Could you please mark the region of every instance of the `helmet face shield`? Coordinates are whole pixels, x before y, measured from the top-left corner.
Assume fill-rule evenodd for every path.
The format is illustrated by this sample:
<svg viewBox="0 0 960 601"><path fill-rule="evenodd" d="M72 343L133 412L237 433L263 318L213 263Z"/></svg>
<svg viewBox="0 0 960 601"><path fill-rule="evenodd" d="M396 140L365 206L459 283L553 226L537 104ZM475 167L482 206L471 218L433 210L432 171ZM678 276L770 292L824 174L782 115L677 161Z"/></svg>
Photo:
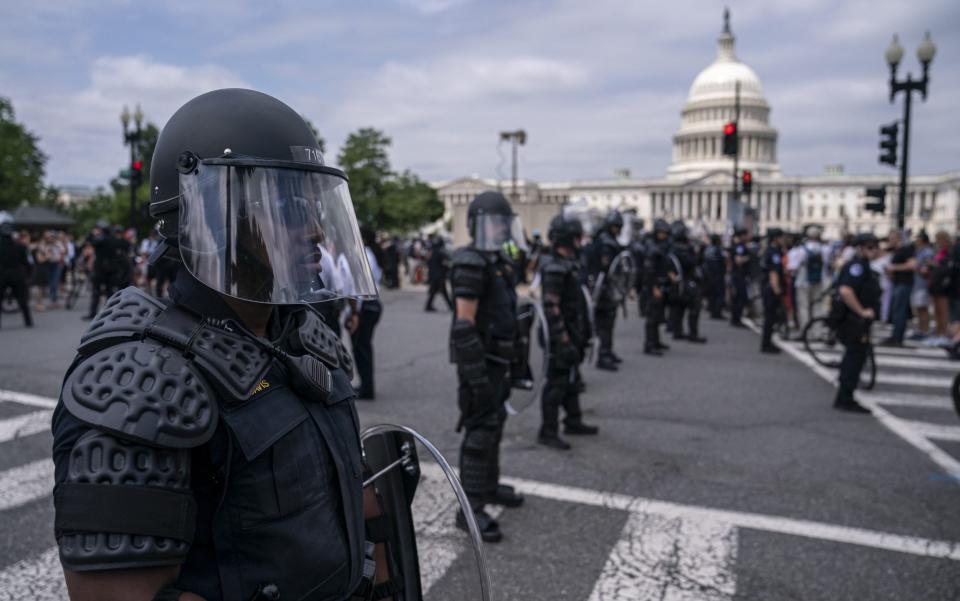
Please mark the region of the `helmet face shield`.
<svg viewBox="0 0 960 601"><path fill-rule="evenodd" d="M482 251L495 251L503 249L505 244L512 241L519 247L521 240L525 246L525 241L522 234L522 227L515 215L493 214L479 214L474 219L474 247ZM515 238L517 230L520 232L519 239Z"/></svg>
<svg viewBox="0 0 960 601"><path fill-rule="evenodd" d="M360 298L374 297L377 293L360 236L345 176L337 170L317 165L248 159L213 159L201 161L194 171L180 174L179 250L184 264L190 273L205 285L225 295L252 302L275 304L313 303L347 296Z"/></svg>

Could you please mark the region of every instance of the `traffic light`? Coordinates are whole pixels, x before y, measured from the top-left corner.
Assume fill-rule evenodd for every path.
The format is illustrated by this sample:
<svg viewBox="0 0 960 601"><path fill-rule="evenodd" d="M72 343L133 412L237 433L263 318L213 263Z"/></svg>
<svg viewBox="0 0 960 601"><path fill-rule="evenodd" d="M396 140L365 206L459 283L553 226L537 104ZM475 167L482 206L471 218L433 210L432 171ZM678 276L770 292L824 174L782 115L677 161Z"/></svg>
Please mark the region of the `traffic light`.
<svg viewBox="0 0 960 601"><path fill-rule="evenodd" d="M866 203L864 208L868 211L883 214L886 207L885 203L886 189L886 185L875 188L867 188L865 193L867 197L878 199L874 202L870 202Z"/></svg>
<svg viewBox="0 0 960 601"><path fill-rule="evenodd" d="M131 186L134 188L138 188L143 182L143 163L139 159L132 162L130 173Z"/></svg>
<svg viewBox="0 0 960 601"><path fill-rule="evenodd" d="M752 190L752 172L748 170L743 170L741 177L741 190L742 194L747 195L751 194Z"/></svg>
<svg viewBox="0 0 960 601"><path fill-rule="evenodd" d="M879 155L879 162L895 167L897 162L898 131L899 127L897 121L891 124L880 128L881 140L879 145L880 149L884 152Z"/></svg>
<svg viewBox="0 0 960 601"><path fill-rule="evenodd" d="M724 125L723 132L723 155L728 156L737 156L737 124L734 122L729 122Z"/></svg>

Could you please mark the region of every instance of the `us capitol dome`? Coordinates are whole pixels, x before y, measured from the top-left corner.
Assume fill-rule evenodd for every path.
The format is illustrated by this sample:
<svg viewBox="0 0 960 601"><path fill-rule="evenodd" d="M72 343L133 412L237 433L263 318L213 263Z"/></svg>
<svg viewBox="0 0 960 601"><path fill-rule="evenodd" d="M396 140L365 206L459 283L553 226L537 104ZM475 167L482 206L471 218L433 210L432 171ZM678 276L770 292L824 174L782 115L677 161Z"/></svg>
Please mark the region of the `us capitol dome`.
<svg viewBox="0 0 960 601"><path fill-rule="evenodd" d="M518 181L515 197L510 182L471 176L434 184L445 207L445 216L434 227L451 229L456 245L468 242L466 213L470 201L481 192L500 189L507 195L530 235L535 230L546 232L550 219L569 203L586 205L599 214L611 209L633 211L648 224L655 218L680 219L701 232L730 232L734 226L748 225L760 234L772 226L798 232L808 225L820 225L827 237L835 239L846 233L870 231L883 236L895 223L899 180L893 170L872 174L846 174L841 164L826 165L822 175L783 176L778 159L778 133L770 121L771 108L758 75L737 57L729 12L725 11L716 56L694 79L681 112L680 126L672 139L672 160L664 176L634 177L628 169L617 169L613 178L556 182ZM960 220L960 169L940 174L910 176L907 194L906 227L913 231L955 231ZM735 198L732 192L734 161L721 153L724 124L738 121L739 145L737 175L750 170L753 178L752 192ZM881 214L865 211L865 189L886 185L886 212ZM876 103L886 103L883 71L877 71ZM861 151L873 154L877 149L871 144ZM735 116L738 82L740 113Z"/></svg>
<svg viewBox="0 0 960 601"><path fill-rule="evenodd" d="M690 88L686 103L683 109L680 130L673 136L673 161L668 170L668 178L688 179L720 171L730 173L730 158L722 155L722 132L725 124L737 120L739 125L740 167L753 172L756 177L768 177L781 175L776 153L777 131L769 124L770 107L764 95L760 79L752 69L738 59L735 53L735 38L730 28L729 11L725 11L723 29L718 41L717 55L714 61L696 76ZM739 83L739 120L736 114L736 88Z"/></svg>

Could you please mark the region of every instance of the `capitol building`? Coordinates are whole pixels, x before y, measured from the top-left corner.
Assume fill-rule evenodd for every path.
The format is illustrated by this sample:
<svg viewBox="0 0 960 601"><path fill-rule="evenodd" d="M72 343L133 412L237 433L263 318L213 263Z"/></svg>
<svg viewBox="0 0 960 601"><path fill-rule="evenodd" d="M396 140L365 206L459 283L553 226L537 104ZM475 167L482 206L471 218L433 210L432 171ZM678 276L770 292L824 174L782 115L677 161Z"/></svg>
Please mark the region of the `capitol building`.
<svg viewBox="0 0 960 601"><path fill-rule="evenodd" d="M836 238L847 232L873 231L881 236L895 225L898 190L897 174L860 176L844 174L841 166L828 167L821 176L783 176L777 154L777 131L770 119L771 110L758 75L735 55L735 39L726 16L715 60L694 78L681 114L680 126L672 140L672 162L663 178L632 178L626 171L606 180L537 183L530 181L518 181L516 198L511 199L528 232L537 229L545 233L550 219L567 203L585 204L602 213L609 209L633 210L648 223L654 218L682 219L697 229L723 233L750 213L761 233L771 226L796 231L813 224L823 227L826 237ZM931 233L941 229L954 233L960 220L960 170L940 175L909 177L906 207L906 227L914 232L924 228ZM466 219L467 205L478 193L500 187L509 197L512 183L469 177L434 185L446 209L445 220L452 224L456 244L467 242ZM754 188L737 203L731 199L733 159L722 154L723 126L735 119L736 87L739 82L739 169L752 171ZM866 188L887 185L886 214L878 214L864 210Z"/></svg>

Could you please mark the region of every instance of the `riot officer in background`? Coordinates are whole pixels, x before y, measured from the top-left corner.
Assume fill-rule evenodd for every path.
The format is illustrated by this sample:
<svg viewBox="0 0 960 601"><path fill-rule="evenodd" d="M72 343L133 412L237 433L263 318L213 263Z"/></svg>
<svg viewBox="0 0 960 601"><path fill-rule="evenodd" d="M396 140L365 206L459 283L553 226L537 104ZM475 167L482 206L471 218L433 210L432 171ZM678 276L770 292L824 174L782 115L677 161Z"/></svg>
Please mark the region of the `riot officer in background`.
<svg viewBox="0 0 960 601"><path fill-rule="evenodd" d="M427 261L429 289L425 306L425 312L434 312L433 302L435 295L439 293L442 297L449 310L453 311L453 303L447 291L447 267L449 260L443 238L438 235L431 235L429 257Z"/></svg>
<svg viewBox="0 0 960 601"><path fill-rule="evenodd" d="M83 319L88 320L93 319L99 307L101 296L109 298L115 291L129 284L131 267L130 262L131 244L123 238L124 229L118 225L111 228L101 223L86 241L94 247L94 263L91 302L88 314Z"/></svg>
<svg viewBox="0 0 960 601"><path fill-rule="evenodd" d="M570 435L594 435L599 428L584 424L580 407L577 370L583 356L589 330L584 299L580 286L581 274L576 252L581 243L582 227L579 221L558 215L551 221L548 236L551 243L550 253L542 256L540 265L543 311L548 325L550 342L547 381L542 394L542 423L538 436L538 443L559 450L569 450L571 445L559 437L559 412L561 405L565 412L564 433Z"/></svg>
<svg viewBox="0 0 960 601"><path fill-rule="evenodd" d="M654 221L653 235L648 241L645 252L645 260L642 272L644 304L646 309L645 318L645 330L644 353L653 356L661 356L670 347L661 342L659 328L665 317L665 305L671 280L668 271L668 262L670 226L664 219L658 219Z"/></svg>
<svg viewBox="0 0 960 601"><path fill-rule="evenodd" d="M9 290L16 301L23 315L25 327L33 327L33 322L28 297L27 274L30 267L27 248L22 244L13 239L13 226L9 223L1 223L0 228L0 298Z"/></svg>
<svg viewBox="0 0 960 601"><path fill-rule="evenodd" d="M55 532L69 595L73 601L114 599L274 601L278 599L326 600L394 590L384 544L366 545L374 537L364 520L381 516L374 488L363 488L362 454L347 351L308 304L331 298L322 281L318 242L351 266L353 292L362 299L377 297L343 172L324 165L313 131L293 108L253 90L227 89L207 93L188 102L171 117L158 138L151 169L151 215L160 219L163 241L157 252L181 263L167 304L132 286L114 295L82 338L77 357L68 370L53 419ZM103 366L129 374L130 380L101 378ZM374 584L369 578L374 555L379 566Z"/></svg>
<svg viewBox="0 0 960 601"><path fill-rule="evenodd" d="M517 317L516 275L514 263L503 250L521 231L507 199L501 193L490 191L478 195L468 207L468 228L472 243L453 252L451 278L455 304L455 313L450 335L451 357L457 367L460 417L457 430L465 431L460 453L460 476L463 488L470 500L483 540L497 543L502 537L498 522L484 510L487 503L495 503L510 507L519 506L524 500L511 487L499 484L499 449L507 414L504 404L510 393L510 368L515 352ZM457 526L466 530L466 522L462 515L457 515Z"/></svg>
<svg viewBox="0 0 960 601"><path fill-rule="evenodd" d="M731 275L731 306L730 325L736 327L746 327L741 321L748 299L748 293L747 289L751 259L751 255L746 242L747 230L740 228L734 231L732 245L729 250L729 271Z"/></svg>
<svg viewBox="0 0 960 601"><path fill-rule="evenodd" d="M633 223L632 234L628 245L628 249L633 259L633 263L637 270L633 284L638 300L638 313L641 317L645 316L646 308L643 292L643 279L642 272L645 261L646 248L648 244L647 235L644 231L644 222L641 218L633 217Z"/></svg>
<svg viewBox="0 0 960 601"><path fill-rule="evenodd" d="M843 266L837 278L838 293L833 303L830 319L837 327L838 338L845 348L840 367L839 387L834 402L834 409L856 413L871 413L856 401L853 396L869 351L871 325L878 315L880 308L881 290L878 276L871 268L871 262L879 255L879 241L873 234L860 234L853 240L857 249L855 257Z"/></svg>
<svg viewBox="0 0 960 601"><path fill-rule="evenodd" d="M762 331L761 352L771 354L780 354L780 349L772 343L772 336L775 325L784 318L783 296L786 292L783 262L783 252L782 245L784 232L778 228L772 228L767 232L768 244L762 262L762 287L764 318Z"/></svg>
<svg viewBox="0 0 960 601"><path fill-rule="evenodd" d="M694 343L705 343L706 339L699 336L699 318L702 301L702 275L697 252L689 239L686 225L678 219L671 227L670 261L668 263L668 273L674 274L669 297L669 308L670 329L675 340L687 340ZM684 334L683 315L687 313L689 334Z"/></svg>
<svg viewBox="0 0 960 601"><path fill-rule="evenodd" d="M599 291L595 291L596 305L594 309L595 315L594 321L599 341L599 354L596 368L616 372L622 359L613 352L613 334L619 303L616 297L615 285L611 278L610 268L614 260L620 253L622 249L617 239L624 224L620 211L614 210L607 214L593 241L588 260L588 267L594 287L600 282L599 274L605 274Z"/></svg>
<svg viewBox="0 0 960 601"><path fill-rule="evenodd" d="M721 237L717 234L710 234L710 244L703 250L703 269L705 277L706 291L708 298L708 305L711 319L723 319L722 314L725 296L725 285L727 269L727 259L722 244Z"/></svg>

